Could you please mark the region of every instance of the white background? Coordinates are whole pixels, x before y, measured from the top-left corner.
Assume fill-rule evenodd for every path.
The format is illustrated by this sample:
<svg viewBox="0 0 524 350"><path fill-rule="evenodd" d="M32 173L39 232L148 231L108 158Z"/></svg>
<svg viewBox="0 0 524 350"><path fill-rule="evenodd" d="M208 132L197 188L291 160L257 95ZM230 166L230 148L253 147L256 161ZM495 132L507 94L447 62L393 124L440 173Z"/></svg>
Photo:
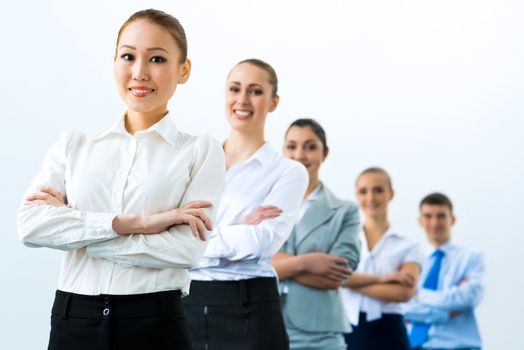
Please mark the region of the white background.
<svg viewBox="0 0 524 350"><path fill-rule="evenodd" d="M286 126L297 117L314 117L325 127L332 152L321 171L322 178L340 197L354 198L353 182L358 172L371 165L381 165L391 173L397 193L390 212L396 227L422 242L424 236L416 222L419 199L435 189L447 193L455 203L458 220L454 232L455 241L483 251L488 265L487 292L477 312L486 349L524 349L521 328L523 276L521 258L524 239L522 227L524 163L523 83L524 79L524 2L499 0L458 0L274 1L80 1L51 0L43 1L20 1L0 4L0 89L2 137L0 150L3 239L0 246L1 316L0 350L36 350L46 348L49 329L49 314L57 277L61 252L23 247L16 237L16 212L23 193L39 167L44 154L64 129L80 129L90 136L108 127L125 111L112 81L112 59L117 28L133 12L148 6L163 9L178 17L186 29L194 68L188 84L180 86L171 104L180 130L197 134L208 133L222 141L228 134L224 113L224 85L227 72L239 60L255 56L271 63L279 74L281 105L269 118L266 138L279 149Z"/></svg>

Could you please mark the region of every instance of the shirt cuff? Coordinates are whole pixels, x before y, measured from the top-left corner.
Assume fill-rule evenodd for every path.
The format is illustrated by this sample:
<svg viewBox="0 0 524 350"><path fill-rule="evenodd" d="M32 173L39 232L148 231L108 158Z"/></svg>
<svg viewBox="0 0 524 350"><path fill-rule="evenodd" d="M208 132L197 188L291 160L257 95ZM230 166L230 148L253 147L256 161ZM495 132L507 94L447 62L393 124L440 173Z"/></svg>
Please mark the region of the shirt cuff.
<svg viewBox="0 0 524 350"><path fill-rule="evenodd" d="M105 213L87 212L85 219L85 224L87 228L92 228L95 233L95 239L111 239L120 236L113 230L112 223L114 219L117 215L110 213Z"/></svg>
<svg viewBox="0 0 524 350"><path fill-rule="evenodd" d="M428 289L422 288L417 292L419 301L423 304L428 304L432 305L438 302L439 297L437 292Z"/></svg>
<svg viewBox="0 0 524 350"><path fill-rule="evenodd" d="M230 257L234 255L233 249L226 246L222 240L221 233L217 230L213 230L214 234L209 240L208 245L204 254L204 257L210 259L222 258L226 258Z"/></svg>
<svg viewBox="0 0 524 350"><path fill-rule="evenodd" d="M197 269L211 267L215 267L220 265L220 259L218 258L210 258L202 257L199 261L198 265L194 268Z"/></svg>

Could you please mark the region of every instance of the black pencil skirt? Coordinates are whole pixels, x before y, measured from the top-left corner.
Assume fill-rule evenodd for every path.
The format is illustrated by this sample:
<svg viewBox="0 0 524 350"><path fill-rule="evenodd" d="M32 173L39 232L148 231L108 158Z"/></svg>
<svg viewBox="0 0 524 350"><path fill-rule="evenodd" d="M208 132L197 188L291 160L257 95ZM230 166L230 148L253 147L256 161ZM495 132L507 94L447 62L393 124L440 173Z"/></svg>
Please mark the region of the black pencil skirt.
<svg viewBox="0 0 524 350"><path fill-rule="evenodd" d="M53 305L51 319L51 329L48 350L188 350L192 349L180 300L181 291L170 291L144 294L128 295L106 295L92 296L69 293L58 290Z"/></svg>
<svg viewBox="0 0 524 350"><path fill-rule="evenodd" d="M184 310L194 350L289 350L289 342L282 316L276 278L255 278L241 281L192 281L189 296L182 299Z"/></svg>
<svg viewBox="0 0 524 350"><path fill-rule="evenodd" d="M399 314L383 314L380 319L368 322L365 313L360 313L359 318L359 326L353 326L353 333L345 334L345 338L348 350L410 350L409 342L403 316Z"/></svg>

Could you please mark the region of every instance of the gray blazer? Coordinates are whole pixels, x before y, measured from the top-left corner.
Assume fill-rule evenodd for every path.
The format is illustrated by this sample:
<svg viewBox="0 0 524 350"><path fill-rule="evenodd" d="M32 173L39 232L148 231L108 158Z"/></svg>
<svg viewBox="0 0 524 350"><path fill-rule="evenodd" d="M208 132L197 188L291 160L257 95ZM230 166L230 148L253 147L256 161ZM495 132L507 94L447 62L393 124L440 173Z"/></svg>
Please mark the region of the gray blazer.
<svg viewBox="0 0 524 350"><path fill-rule="evenodd" d="M295 225L289 238L281 248L282 252L291 255L299 255L311 252L324 252L349 259L351 268L356 269L360 257L359 222L358 208L355 203L341 200L335 197L330 190L321 184L317 198L308 209L300 221ZM287 279L288 293L282 296L282 310L294 327L305 331L316 332L349 332L351 329L347 320L338 290L321 290L305 286L291 279Z"/></svg>

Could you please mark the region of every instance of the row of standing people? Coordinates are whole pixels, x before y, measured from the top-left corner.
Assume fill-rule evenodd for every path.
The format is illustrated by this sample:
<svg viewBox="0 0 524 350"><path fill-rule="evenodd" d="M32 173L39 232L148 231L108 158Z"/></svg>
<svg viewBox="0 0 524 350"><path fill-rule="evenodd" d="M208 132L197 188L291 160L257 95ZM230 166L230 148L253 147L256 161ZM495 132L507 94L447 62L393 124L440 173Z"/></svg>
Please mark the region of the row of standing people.
<svg viewBox="0 0 524 350"><path fill-rule="evenodd" d="M318 178L318 168L329 152L324 131L314 120L299 120L287 130L284 157L264 140L266 116L277 108L279 102L277 73L265 62L255 59L242 61L229 72L226 85L226 114L231 131L223 146L206 137L195 137L178 131L166 106L179 84L187 82L191 69L184 30L176 18L157 10L144 10L131 15L118 32L114 69L118 91L129 109L112 127L92 139L78 132L65 132L47 154L42 167L28 189L18 214L18 234L27 246L54 248L65 251L51 318L49 349L286 349L290 348L344 349L342 334L350 330L345 314L355 326L347 338L350 348L374 348L364 342L377 338L366 324L401 312L394 303L384 304L378 300L398 301L414 292L422 260L417 260L414 245L388 226L386 207L393 194L390 179L382 169L366 170L357 181L357 198L366 215L363 227L367 244L360 257L358 209L353 203L339 200ZM406 335L397 316L388 328L405 346ZM282 282L282 310L275 270ZM340 304L339 293L344 294L346 313ZM468 284L472 278L466 275L461 283Z"/></svg>
<svg viewBox="0 0 524 350"><path fill-rule="evenodd" d="M427 236L427 244L419 245L391 226L388 217L388 206L394 195L391 177L385 170L375 167L364 170L354 183L357 201L365 219L360 225L355 204L337 199L318 179L318 166L325 158L327 146L325 134L319 124L312 120L299 120L292 124L286 135L285 144L301 147L303 153L283 152L289 156L307 164L318 165L310 169L310 186L316 184L315 189L306 197L302 206L299 219L286 243L272 260L282 284L282 309L292 349L480 349L482 344L474 310L483 296L485 268L481 254L451 243L451 230L455 220L452 202L445 194L432 193L421 199L419 221ZM358 254L359 242L362 246L358 265L353 261ZM354 272L345 265L358 266ZM308 152L308 143L316 144Z"/></svg>

